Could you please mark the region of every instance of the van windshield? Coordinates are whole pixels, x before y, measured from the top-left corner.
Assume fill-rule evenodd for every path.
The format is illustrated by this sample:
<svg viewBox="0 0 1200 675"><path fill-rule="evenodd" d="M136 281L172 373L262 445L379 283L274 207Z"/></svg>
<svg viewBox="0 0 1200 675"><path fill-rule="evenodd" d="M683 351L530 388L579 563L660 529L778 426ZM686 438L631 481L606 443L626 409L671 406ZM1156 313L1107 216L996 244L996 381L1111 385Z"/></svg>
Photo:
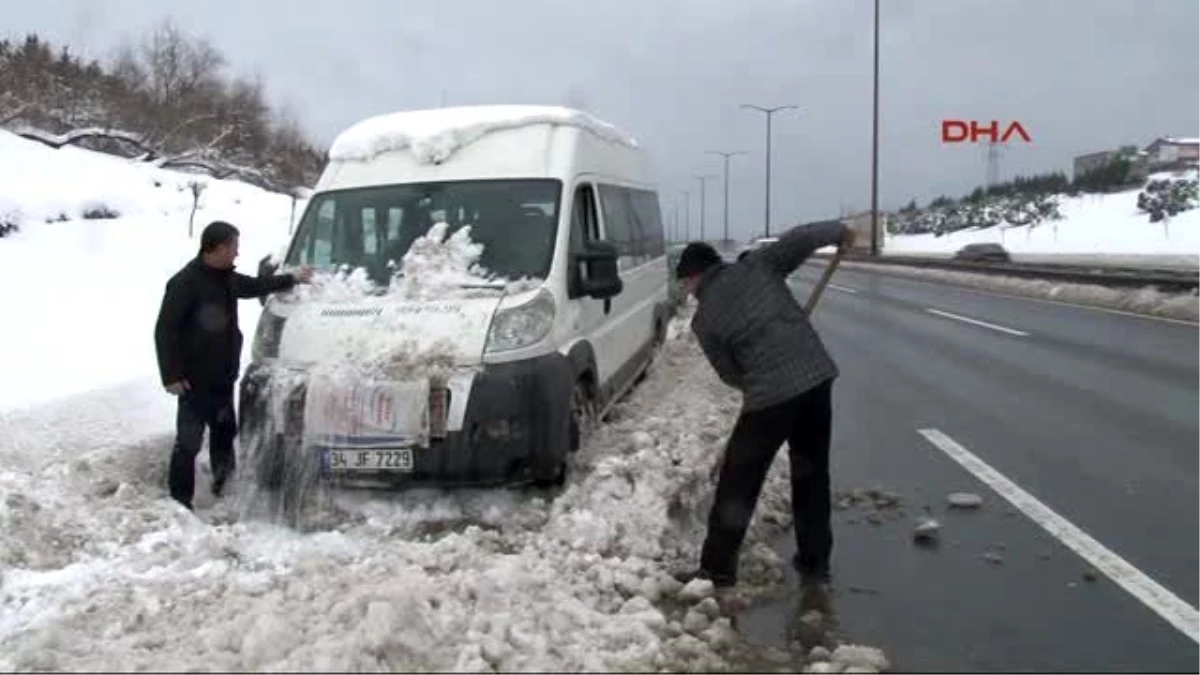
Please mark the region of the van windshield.
<svg viewBox="0 0 1200 675"><path fill-rule="evenodd" d="M518 180L482 180L393 185L326 192L314 196L299 225L286 262L291 265L307 265L317 269L364 268L373 281L384 286L397 271L402 273L402 258L415 241L426 234L436 222L448 223L448 235L470 225L472 241L484 247L478 264L496 276L516 280L526 277L545 277L550 269L556 236L562 182L549 179Z"/></svg>

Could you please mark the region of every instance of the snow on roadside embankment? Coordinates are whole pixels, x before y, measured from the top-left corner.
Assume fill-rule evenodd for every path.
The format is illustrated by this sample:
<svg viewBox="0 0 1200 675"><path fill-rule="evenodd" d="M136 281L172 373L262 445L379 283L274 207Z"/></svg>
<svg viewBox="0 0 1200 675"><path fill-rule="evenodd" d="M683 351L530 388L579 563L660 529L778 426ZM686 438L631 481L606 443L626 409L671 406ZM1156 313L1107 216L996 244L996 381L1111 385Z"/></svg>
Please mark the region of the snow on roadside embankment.
<svg viewBox="0 0 1200 675"><path fill-rule="evenodd" d="M1200 321L1200 299L1197 292L1169 293L1153 288L1128 289L1093 285L975 273L853 261L847 261L840 264L848 270L860 269L885 275L909 278L987 291L1080 305L1085 305L1193 322Z"/></svg>
<svg viewBox="0 0 1200 675"><path fill-rule="evenodd" d="M1071 197L1063 195L1055 197L1062 220L1044 220L1031 227L1002 225L963 229L938 236L931 233L921 234L887 235L883 248L885 254L950 254L969 244L980 243L1000 244L1013 255L1097 255L1180 258L1185 257L1194 263L1200 255L1200 208L1192 208L1161 222L1151 222L1148 214L1138 209L1138 189L1109 194ZM1195 171L1189 172L1154 174L1150 179L1196 179Z"/></svg>
<svg viewBox="0 0 1200 675"><path fill-rule="evenodd" d="M165 493L165 464L169 449L168 416L148 389L88 395L49 408L0 416L0 564L0 667L7 669L173 669L194 665L223 670L720 670L737 663L740 643L720 607L679 599L679 587L664 574L675 564L691 564L701 539L711 465L736 412L737 400L710 373L689 335L678 324L653 372L583 450L565 491L552 501L517 491L349 493L335 497L327 523L302 533L252 518L210 526L173 504ZM780 457L768 483L743 559L743 582L760 589L781 579L783 563L765 543L787 520L786 459ZM689 604L694 610L684 630L683 615Z"/></svg>
<svg viewBox="0 0 1200 675"><path fill-rule="evenodd" d="M252 270L257 260L280 246L287 236L291 198L235 181L214 180L76 148L53 149L0 130L0 215L16 222L20 229L0 239L0 315L7 318L0 346L7 358L0 359L0 409L32 405L135 379L157 381L152 331L166 280L197 253L201 228L214 219L227 219L242 230L240 266ZM194 237L188 237L188 222L194 200L187 184L197 180L206 182L195 221ZM240 302L241 324L253 328L260 307L255 301Z"/></svg>

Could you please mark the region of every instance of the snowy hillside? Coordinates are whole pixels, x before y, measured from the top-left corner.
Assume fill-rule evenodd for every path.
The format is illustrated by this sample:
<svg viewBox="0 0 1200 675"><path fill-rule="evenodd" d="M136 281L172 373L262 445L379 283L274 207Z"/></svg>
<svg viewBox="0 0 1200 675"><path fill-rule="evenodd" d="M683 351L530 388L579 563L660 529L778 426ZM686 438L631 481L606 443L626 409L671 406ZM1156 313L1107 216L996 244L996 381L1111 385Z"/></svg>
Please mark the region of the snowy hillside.
<svg viewBox="0 0 1200 675"><path fill-rule="evenodd" d="M1055 196L1061 220L1045 219L1031 227L1004 224L981 228L969 228L943 234L888 234L883 251L888 254L950 254L971 243L1000 243L1013 255L1032 254L1141 256L1200 256L1200 209L1192 208L1162 222L1151 222L1147 213L1138 210L1139 189L1105 195ZM1181 177L1164 175L1151 178Z"/></svg>
<svg viewBox="0 0 1200 675"><path fill-rule="evenodd" d="M200 229L213 219L226 219L242 229L239 268L252 274L258 259L285 244L292 205L291 198L245 184L155 168L121 158L70 147L56 150L0 130L0 220L15 224L20 229L0 239L0 315L5 316L0 364L0 410L40 403L73 394L130 382L156 384L158 376L151 334L166 279L197 253ZM188 184L194 180L206 183L195 219L195 239L187 235L193 197ZM260 307L256 301L240 302L242 331L253 330Z"/></svg>

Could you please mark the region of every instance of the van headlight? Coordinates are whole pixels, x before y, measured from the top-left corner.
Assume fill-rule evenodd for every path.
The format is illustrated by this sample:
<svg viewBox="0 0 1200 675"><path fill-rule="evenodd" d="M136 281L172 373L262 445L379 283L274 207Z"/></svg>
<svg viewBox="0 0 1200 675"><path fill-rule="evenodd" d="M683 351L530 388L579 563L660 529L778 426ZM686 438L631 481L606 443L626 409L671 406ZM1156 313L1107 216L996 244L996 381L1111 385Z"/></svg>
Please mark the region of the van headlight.
<svg viewBox="0 0 1200 675"><path fill-rule="evenodd" d="M553 295L545 289L541 289L531 300L521 305L499 310L492 320L485 349L486 353L502 352L522 348L539 342L549 334L553 326L556 309Z"/></svg>
<svg viewBox="0 0 1200 675"><path fill-rule="evenodd" d="M278 357L281 338L286 318L276 314L269 309L264 309L260 316L251 347L251 359L256 362Z"/></svg>

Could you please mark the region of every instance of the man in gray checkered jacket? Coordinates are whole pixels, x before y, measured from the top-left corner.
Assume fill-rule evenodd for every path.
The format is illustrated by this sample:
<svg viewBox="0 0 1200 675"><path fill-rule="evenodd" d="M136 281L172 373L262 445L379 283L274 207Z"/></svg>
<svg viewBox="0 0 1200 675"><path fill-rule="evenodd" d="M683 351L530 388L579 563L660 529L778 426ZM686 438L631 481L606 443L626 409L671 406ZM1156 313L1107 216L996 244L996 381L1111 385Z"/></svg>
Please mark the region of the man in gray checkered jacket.
<svg viewBox="0 0 1200 675"><path fill-rule="evenodd" d="M713 247L700 241L688 244L677 263L676 275L698 302L691 326L706 357L724 383L743 392L743 405L719 466L719 478L698 569L675 575L683 584L695 578L710 579L717 587L736 584L739 552L769 468L782 443L788 442L791 467L793 517L798 551L792 562L806 583L827 581L832 547L829 453L831 434L831 389L838 370L785 280L817 249L834 245L844 248L853 244L854 231L836 222L794 227L773 242L732 263L725 263Z"/></svg>

